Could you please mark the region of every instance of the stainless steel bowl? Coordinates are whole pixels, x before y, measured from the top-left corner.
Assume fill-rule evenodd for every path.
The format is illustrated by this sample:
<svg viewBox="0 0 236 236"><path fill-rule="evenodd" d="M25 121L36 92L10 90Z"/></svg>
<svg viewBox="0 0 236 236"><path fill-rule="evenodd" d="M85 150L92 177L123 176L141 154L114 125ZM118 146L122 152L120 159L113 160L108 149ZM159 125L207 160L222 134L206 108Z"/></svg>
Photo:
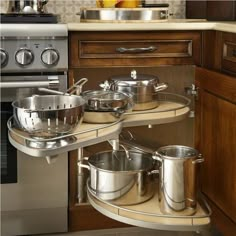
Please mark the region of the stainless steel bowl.
<svg viewBox="0 0 236 236"><path fill-rule="evenodd" d="M14 119L19 127L29 133L33 136L41 138L45 138L58 136L72 132L75 127L82 122L83 117L84 113L84 106L85 102L83 98L79 96L69 95L34 95L36 96L29 97L16 101L12 102L13 109Z"/></svg>

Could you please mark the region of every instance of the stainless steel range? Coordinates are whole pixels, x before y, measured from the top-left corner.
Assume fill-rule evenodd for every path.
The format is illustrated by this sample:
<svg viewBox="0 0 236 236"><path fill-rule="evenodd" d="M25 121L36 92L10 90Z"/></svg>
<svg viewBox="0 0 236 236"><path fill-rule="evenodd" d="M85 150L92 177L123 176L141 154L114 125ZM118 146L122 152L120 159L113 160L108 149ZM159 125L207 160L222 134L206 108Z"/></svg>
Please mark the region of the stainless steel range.
<svg viewBox="0 0 236 236"><path fill-rule="evenodd" d="M1 231L2 235L24 235L55 232L62 232L67 231L68 182L68 164L67 153L60 154L60 156L55 163L48 164L45 158L34 158L17 150L9 143L6 124L7 120L12 114L12 101L39 93L37 88L41 87L50 88L61 91L65 91L67 87L68 59L68 34L66 25L62 24L0 24L1 36L0 54L1 58L1 79L0 83L1 93L1 168Z"/></svg>

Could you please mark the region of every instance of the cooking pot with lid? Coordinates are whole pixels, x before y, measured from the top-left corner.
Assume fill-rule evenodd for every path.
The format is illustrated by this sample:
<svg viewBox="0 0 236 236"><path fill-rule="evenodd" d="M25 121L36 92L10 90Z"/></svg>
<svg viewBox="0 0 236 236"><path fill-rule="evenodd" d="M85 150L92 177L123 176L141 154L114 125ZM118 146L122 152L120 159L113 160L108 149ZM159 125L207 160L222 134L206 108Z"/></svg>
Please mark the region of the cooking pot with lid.
<svg viewBox="0 0 236 236"><path fill-rule="evenodd" d="M132 110L133 102L132 96L130 94L126 94L121 92L112 91L94 90L89 90L81 93L82 96L85 100L85 110L84 117L83 121L89 123L94 123L98 124L103 123L110 123L115 122L123 118L124 113Z"/></svg>
<svg viewBox="0 0 236 236"><path fill-rule="evenodd" d="M117 151L107 151L96 153L88 158L88 165L79 162L77 166L89 169L90 173L90 180L88 184L88 187L92 193L103 200L114 202L117 205L131 205L140 203L148 200L154 195L154 182L153 173L155 173L154 166L154 161L151 154L135 152L136 151L126 151L121 150Z"/></svg>
<svg viewBox="0 0 236 236"><path fill-rule="evenodd" d="M112 77L109 81L106 81L99 85L105 90L110 90L128 93L133 95L133 97L134 105L133 110L145 110L152 109L158 106L158 92L164 90L169 86L165 83L159 83L159 79L155 76L143 74L137 74L136 70L132 70L130 75L129 76L125 75L116 76Z"/></svg>

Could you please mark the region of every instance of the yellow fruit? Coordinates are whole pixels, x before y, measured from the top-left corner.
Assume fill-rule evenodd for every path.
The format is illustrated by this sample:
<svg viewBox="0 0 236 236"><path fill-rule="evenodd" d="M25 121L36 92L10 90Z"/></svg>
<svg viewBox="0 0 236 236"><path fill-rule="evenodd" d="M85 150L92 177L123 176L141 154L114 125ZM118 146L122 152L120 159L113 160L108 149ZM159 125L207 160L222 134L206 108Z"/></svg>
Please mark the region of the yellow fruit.
<svg viewBox="0 0 236 236"><path fill-rule="evenodd" d="M118 1L116 0L103 0L103 7L106 8L112 8L116 6L114 5L116 5Z"/></svg>
<svg viewBox="0 0 236 236"><path fill-rule="evenodd" d="M116 6L116 7L123 8L135 8L139 6L140 5L140 1L138 0L123 0L119 2Z"/></svg>

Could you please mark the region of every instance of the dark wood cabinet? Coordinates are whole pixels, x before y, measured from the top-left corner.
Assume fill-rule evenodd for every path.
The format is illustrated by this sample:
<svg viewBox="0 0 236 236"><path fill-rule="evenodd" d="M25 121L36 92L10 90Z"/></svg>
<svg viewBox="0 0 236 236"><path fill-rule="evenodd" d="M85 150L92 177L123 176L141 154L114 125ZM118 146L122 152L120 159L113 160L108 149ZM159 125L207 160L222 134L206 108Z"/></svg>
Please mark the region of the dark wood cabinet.
<svg viewBox="0 0 236 236"><path fill-rule="evenodd" d="M196 102L196 115L197 113L196 123L197 147L204 157L205 161L202 167L201 189L213 205L218 208L217 215L213 210L213 222L215 221L225 235L236 235L236 171L236 147L235 149L236 139L236 78L201 68L196 68L196 84L198 88L198 99ZM222 220L228 222L223 225L218 223Z"/></svg>
<svg viewBox="0 0 236 236"><path fill-rule="evenodd" d="M186 3L186 18L197 18L211 20L216 21L214 20L228 21L232 21L236 20L236 4L235 0L219 1L205 0L201 1L197 1L187 0Z"/></svg>
<svg viewBox="0 0 236 236"><path fill-rule="evenodd" d="M139 31L131 32L117 31L111 33L106 31L104 32L70 32L70 68L83 67L116 67L121 66L125 67L130 66L146 66L171 65L192 65L190 64L200 65L201 61L201 32L195 31L178 31L162 32L144 31L146 32Z"/></svg>
<svg viewBox="0 0 236 236"><path fill-rule="evenodd" d="M206 196L213 210L212 221L220 230L224 236L229 236L236 235L236 141L236 62L235 58L236 48L236 34L209 30L211 31L165 31L159 32L147 31L123 32L70 32L69 36L70 40L69 48L70 56L69 64L70 68L69 72L70 86L74 83L75 71L96 68L119 67L153 67L163 65L196 65L202 67L196 67L196 86L199 87L199 94L196 100L195 109L196 113L195 124L195 139L196 147L203 155L205 159L202 170L202 191ZM76 200L77 176L77 158L76 153L71 153L70 164L70 190L69 227L71 231L78 230L93 229L125 226L124 224L111 220L97 212L90 206L85 204L78 205ZM154 45L157 49L157 51L142 52L137 54L129 53L118 53L116 49L122 47L147 48Z"/></svg>
<svg viewBox="0 0 236 236"><path fill-rule="evenodd" d="M223 73L235 76L236 74L236 34L232 33L223 32L217 31L212 31L207 31L203 32L203 56L202 65L203 67Z"/></svg>

